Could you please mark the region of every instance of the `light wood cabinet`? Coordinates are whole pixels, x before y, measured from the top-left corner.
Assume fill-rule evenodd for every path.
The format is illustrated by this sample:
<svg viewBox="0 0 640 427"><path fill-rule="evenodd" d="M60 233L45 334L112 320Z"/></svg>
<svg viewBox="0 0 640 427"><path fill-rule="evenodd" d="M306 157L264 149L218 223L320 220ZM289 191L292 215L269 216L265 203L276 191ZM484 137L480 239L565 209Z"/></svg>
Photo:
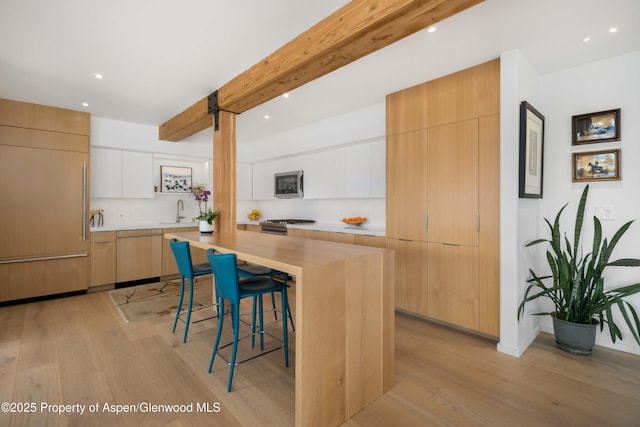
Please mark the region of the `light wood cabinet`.
<svg viewBox="0 0 640 427"><path fill-rule="evenodd" d="M427 170L426 166L428 162L427 143L428 134L427 130L398 134L387 137L387 191L386 208L387 222L386 231L388 237L399 239L427 241Z"/></svg>
<svg viewBox="0 0 640 427"><path fill-rule="evenodd" d="M10 100L0 99L0 192L4 208L0 218L0 302L76 291L86 290L88 282L88 206L89 114Z"/></svg>
<svg viewBox="0 0 640 427"><path fill-rule="evenodd" d="M499 334L499 59L389 95L387 101L387 246L396 250L396 307L494 336Z"/></svg>
<svg viewBox="0 0 640 427"><path fill-rule="evenodd" d="M315 230L295 229L289 229L288 234L289 236L306 238L318 240L325 240L335 242L382 248L386 248L386 238L381 236L348 233L342 232L332 232Z"/></svg>
<svg viewBox="0 0 640 427"><path fill-rule="evenodd" d="M91 237L90 268L89 287L113 284L116 282L116 231L108 231L106 232L92 232Z"/></svg>
<svg viewBox="0 0 640 427"><path fill-rule="evenodd" d="M426 241L477 246L478 242L478 135L478 121L474 119L428 129L427 144L427 160L425 169L426 175L425 205L427 218Z"/></svg>
<svg viewBox="0 0 640 427"><path fill-rule="evenodd" d="M131 230L117 231L116 235L117 251L117 268L116 281L119 283L149 278L160 277L162 273L162 233L161 229L143 229L141 230Z"/></svg>
<svg viewBox="0 0 640 427"><path fill-rule="evenodd" d="M381 236L367 235L355 234L355 244L365 246L384 248L386 247L386 238Z"/></svg>
<svg viewBox="0 0 640 427"><path fill-rule="evenodd" d="M387 248L395 251L395 304L397 308L425 315L428 315L428 279L427 275L428 267L428 247L426 242L387 238Z"/></svg>
<svg viewBox="0 0 640 427"><path fill-rule="evenodd" d="M478 308L479 304L478 285L478 247L437 243L428 243L428 263L427 274L428 304L427 315L440 320L474 330L479 330Z"/></svg>
<svg viewBox="0 0 640 427"><path fill-rule="evenodd" d="M161 276L179 275L179 272L176 260L170 247L169 240L162 238L162 259ZM190 246L190 250L193 264L208 263L208 259L206 253L203 249ZM162 234L194 231L198 231L198 227L175 227L171 228L162 228Z"/></svg>
<svg viewBox="0 0 640 427"><path fill-rule="evenodd" d="M288 236L295 237L299 237L318 240L329 240L329 233L325 231L312 230L308 229L304 229L290 228L288 231Z"/></svg>

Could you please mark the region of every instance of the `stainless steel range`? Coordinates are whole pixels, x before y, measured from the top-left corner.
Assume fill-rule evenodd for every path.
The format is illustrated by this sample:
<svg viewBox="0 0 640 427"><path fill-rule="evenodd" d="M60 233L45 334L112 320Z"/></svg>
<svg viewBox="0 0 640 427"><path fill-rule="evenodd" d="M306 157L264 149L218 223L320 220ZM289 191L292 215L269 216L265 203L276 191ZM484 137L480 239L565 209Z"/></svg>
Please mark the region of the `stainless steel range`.
<svg viewBox="0 0 640 427"><path fill-rule="evenodd" d="M314 220L296 219L273 219L260 222L261 232L282 235L287 235L287 224L312 224L316 222Z"/></svg>

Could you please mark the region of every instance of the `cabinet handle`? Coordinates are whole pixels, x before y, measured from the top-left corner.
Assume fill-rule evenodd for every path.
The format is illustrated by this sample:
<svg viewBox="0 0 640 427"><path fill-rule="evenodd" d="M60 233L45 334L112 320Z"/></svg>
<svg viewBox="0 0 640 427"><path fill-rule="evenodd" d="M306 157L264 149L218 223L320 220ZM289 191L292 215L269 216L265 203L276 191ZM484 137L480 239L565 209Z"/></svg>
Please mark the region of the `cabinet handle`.
<svg viewBox="0 0 640 427"><path fill-rule="evenodd" d="M87 216L86 206L87 198L87 163L85 162L83 163L82 188L82 240L85 241L87 240L87 235L86 230L87 220L86 216Z"/></svg>
<svg viewBox="0 0 640 427"><path fill-rule="evenodd" d="M425 229L429 230L428 229L428 213L425 213Z"/></svg>
<svg viewBox="0 0 640 427"><path fill-rule="evenodd" d="M54 256L34 258L15 259L15 260L0 261L0 264L10 264L19 263L32 262L45 261L54 260L67 259L83 257L87 257L89 253L81 253L77 254L65 255L58 256Z"/></svg>
<svg viewBox="0 0 640 427"><path fill-rule="evenodd" d="M477 218L477 231L480 232L480 215L478 215Z"/></svg>
<svg viewBox="0 0 640 427"><path fill-rule="evenodd" d="M448 243L442 243L442 245L448 246L452 246L457 247L461 246L460 244Z"/></svg>

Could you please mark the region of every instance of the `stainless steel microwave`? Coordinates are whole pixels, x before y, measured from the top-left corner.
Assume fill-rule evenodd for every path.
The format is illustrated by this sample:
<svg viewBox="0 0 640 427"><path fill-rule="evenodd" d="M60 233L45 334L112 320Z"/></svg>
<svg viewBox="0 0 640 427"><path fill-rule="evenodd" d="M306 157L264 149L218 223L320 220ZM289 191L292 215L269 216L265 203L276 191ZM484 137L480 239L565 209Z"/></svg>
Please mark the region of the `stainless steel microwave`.
<svg viewBox="0 0 640 427"><path fill-rule="evenodd" d="M289 172L277 173L274 176L274 196L277 198L303 198L303 170Z"/></svg>

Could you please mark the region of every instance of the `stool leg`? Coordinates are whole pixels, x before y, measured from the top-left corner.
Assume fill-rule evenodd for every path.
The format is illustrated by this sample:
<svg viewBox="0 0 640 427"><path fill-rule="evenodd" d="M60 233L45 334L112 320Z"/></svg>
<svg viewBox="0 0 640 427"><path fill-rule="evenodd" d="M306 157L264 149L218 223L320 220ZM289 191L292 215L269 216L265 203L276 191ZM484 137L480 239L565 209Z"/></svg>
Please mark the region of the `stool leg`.
<svg viewBox="0 0 640 427"><path fill-rule="evenodd" d="M260 349L264 351L264 329L263 308L263 301L262 294L261 296L260 294L258 303L259 307L259 320L260 326L259 324L260 344Z"/></svg>
<svg viewBox="0 0 640 427"><path fill-rule="evenodd" d="M181 276L181 287L179 301L177 308L176 316L174 322L173 326L172 333L175 333L175 331L180 314L181 309L183 301L185 286L184 280L184 276Z"/></svg>
<svg viewBox="0 0 640 427"><path fill-rule="evenodd" d="M288 367L288 332L287 317L283 314L282 318L283 328L283 347L285 358L285 367ZM286 287L281 293L282 307L288 307L288 298L286 292Z"/></svg>
<svg viewBox="0 0 640 427"><path fill-rule="evenodd" d="M251 344L252 348L255 347L256 322L257 301L256 296L253 297L252 306L252 312L251 333Z"/></svg>
<svg viewBox="0 0 640 427"><path fill-rule="evenodd" d="M274 292L271 292L271 296L273 311L275 320L277 321L278 320L277 315L277 310L275 301L275 297Z"/></svg>
<svg viewBox="0 0 640 427"><path fill-rule="evenodd" d="M211 373L214 362L218 349L222 331L224 318L224 311L220 313L217 333L211 358L208 372ZM222 301L222 304L224 304L224 301Z"/></svg>
<svg viewBox="0 0 640 427"><path fill-rule="evenodd" d="M186 343L190 322L191 312L192 312L193 296L194 289L193 284L193 278L192 276L189 280L190 284L190 291L189 302L186 321L185 326L185 330L184 334L183 343Z"/></svg>
<svg viewBox="0 0 640 427"><path fill-rule="evenodd" d="M233 316L233 322L235 326L234 329L234 338L232 351L232 355L230 369L228 384L228 392L232 391L231 390L236 359L237 348L239 337L238 339L239 329L239 313L240 309L239 305L235 307L236 309Z"/></svg>

